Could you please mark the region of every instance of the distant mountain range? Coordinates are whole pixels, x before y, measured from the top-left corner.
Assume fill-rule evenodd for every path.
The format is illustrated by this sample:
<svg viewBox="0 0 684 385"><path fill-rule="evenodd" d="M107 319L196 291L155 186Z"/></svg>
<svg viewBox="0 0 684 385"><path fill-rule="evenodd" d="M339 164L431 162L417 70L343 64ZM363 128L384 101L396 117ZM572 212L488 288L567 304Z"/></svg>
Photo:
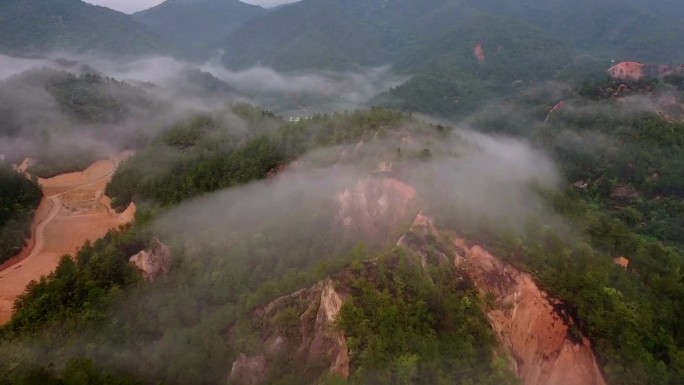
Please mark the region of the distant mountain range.
<svg viewBox="0 0 684 385"><path fill-rule="evenodd" d="M92 51L130 55L162 53L189 57L201 62L220 51L224 66L238 70L259 65L286 72L335 71L356 71L391 64L395 72L413 77L410 81L384 95L379 102L445 115L469 111L478 98L512 92L522 84L555 78L594 65L593 70L607 67L611 60L627 60L666 64L684 63L684 9L674 0L514 0L306 0L268 10L234 0L169 0L143 12L127 15L77 0L3 0L0 4L0 52L39 53L49 50Z"/></svg>
<svg viewBox="0 0 684 385"><path fill-rule="evenodd" d="M142 54L161 51L166 47L158 36L127 15L107 8L91 5L78 0L1 0L0 5L0 52L18 54L35 54L50 51L72 51L76 52L95 51L116 54Z"/></svg>
<svg viewBox="0 0 684 385"><path fill-rule="evenodd" d="M168 0L152 8L134 14L133 18L167 39L193 46L206 46L225 37L240 27L247 21L256 17L265 15L268 11L261 7L243 3L237 0Z"/></svg>
<svg viewBox="0 0 684 385"><path fill-rule="evenodd" d="M676 0L604 0L600 2L588 0L306 0L269 10L235 0L168 0L148 10L128 15L75 0L3 0L0 4L0 51L29 53L47 50L95 50L104 52L137 54L157 51L179 45L202 47L205 56L215 49L225 50L225 64L238 68L261 64L283 70L324 69L340 69L374 65L403 63L403 67L411 67L417 63L404 64L409 58L430 61L444 52L425 50L436 42L450 39L456 44L466 41L475 42L484 38L481 34L463 35L466 23L486 15L500 17L505 26L496 30L506 35L523 23L538 28L539 39L555 39L574 49L610 58L657 62L684 62L684 7Z"/></svg>

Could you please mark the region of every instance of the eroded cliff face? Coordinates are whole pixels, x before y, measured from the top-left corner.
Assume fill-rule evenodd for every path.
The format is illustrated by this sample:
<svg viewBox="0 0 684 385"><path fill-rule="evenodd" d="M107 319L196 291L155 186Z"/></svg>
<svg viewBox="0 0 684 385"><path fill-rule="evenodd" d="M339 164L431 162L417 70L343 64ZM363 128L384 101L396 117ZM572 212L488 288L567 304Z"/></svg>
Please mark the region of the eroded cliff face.
<svg viewBox="0 0 684 385"><path fill-rule="evenodd" d="M531 275L502 262L479 245L470 246L468 242L452 233L438 230L430 217L420 214L416 218L407 235L401 238L398 245L414 252L425 259L426 250L435 250L431 245L449 239L454 249L453 262L470 280L481 294L493 296L495 304L486 314L497 336L512 358L511 367L525 385L606 385L588 339L578 336L579 341L571 337L571 326L559 310L560 302L552 299L536 285ZM436 261L441 261L444 253L438 251ZM436 250L445 250L444 246Z"/></svg>
<svg viewBox="0 0 684 385"><path fill-rule="evenodd" d="M400 227L402 223L415 214L414 202L416 197L416 191L413 187L397 178L393 173L391 163L383 163L378 166L378 170L368 177L358 182L356 186L346 189L336 196L337 208L336 223L348 232L352 232L367 241L375 243L385 243L393 231Z"/></svg>
<svg viewBox="0 0 684 385"><path fill-rule="evenodd" d="M439 229L431 217L418 213L408 231L397 241L397 246L420 258L423 268L433 265L452 264L467 277L481 294L491 296L495 305L487 311L487 316L506 353L511 359L510 366L525 385L606 385L589 342L576 331L571 336L572 322L560 312L561 303L551 298L535 284L532 276L501 261L478 245L472 245L452 232ZM260 353L249 356L241 354L233 364L230 378L238 383L257 384L264 383L273 362L282 354L294 354L313 380L320 377L322 366L326 371L347 378L351 372L346 338L334 324L349 293L354 274L346 269L310 287L276 299L252 311L253 321L259 328L263 345ZM416 199L416 190L395 176L389 166L379 167L377 174L362 181L337 195L338 213L336 221L348 230L359 230L372 237L385 237L413 212ZM374 261L367 261L365 266L372 269Z"/></svg>
<svg viewBox="0 0 684 385"><path fill-rule="evenodd" d="M502 262L478 245L469 247L467 241L456 238L453 244L459 249L455 261L467 274L481 293L488 293L494 296L496 304L487 314L493 328L501 341L509 350L515 361L514 369L525 385L601 385L605 384L588 339L581 337L577 341L572 338L570 332L571 326L557 309L556 302L538 287L530 275Z"/></svg>
<svg viewBox="0 0 684 385"><path fill-rule="evenodd" d="M151 281L162 275L166 275L170 272L172 260L172 256L170 248L157 239L154 239L149 247L132 256L129 261L139 269L145 279Z"/></svg>
<svg viewBox="0 0 684 385"><path fill-rule="evenodd" d="M335 288L341 284L336 278L327 278L311 287L286 296L280 297L252 311L253 323L260 326L261 339L263 343L262 352L256 355L249 356L241 354L231 367L230 379L238 383L253 384L260 384L266 381L271 365L282 355L296 354L296 362L302 363L304 371L315 379L321 375L320 368L324 367L328 373L348 378L350 369L350 364L346 339L342 333L334 326L347 294Z"/></svg>

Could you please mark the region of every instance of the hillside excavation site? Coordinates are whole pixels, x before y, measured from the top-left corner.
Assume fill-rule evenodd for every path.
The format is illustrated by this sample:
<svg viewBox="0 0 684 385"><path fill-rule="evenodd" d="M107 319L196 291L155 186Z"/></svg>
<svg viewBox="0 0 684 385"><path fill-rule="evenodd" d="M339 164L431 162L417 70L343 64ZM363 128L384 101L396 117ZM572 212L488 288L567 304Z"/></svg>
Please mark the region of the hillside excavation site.
<svg viewBox="0 0 684 385"><path fill-rule="evenodd" d="M84 171L64 174L51 178L38 180L43 190L43 197L33 221L31 237L20 254L0 266L0 325L7 323L11 318L14 302L18 296L22 294L29 283L51 273L57 266L61 257L67 254L73 255L88 241L93 241L104 236L108 231L132 222L137 208L132 204L122 213L116 213L111 207L110 199L104 195L105 188L120 163L131 156L133 152L123 152L107 159L96 161ZM19 171L25 172L25 165L30 162L25 161L18 167Z"/></svg>

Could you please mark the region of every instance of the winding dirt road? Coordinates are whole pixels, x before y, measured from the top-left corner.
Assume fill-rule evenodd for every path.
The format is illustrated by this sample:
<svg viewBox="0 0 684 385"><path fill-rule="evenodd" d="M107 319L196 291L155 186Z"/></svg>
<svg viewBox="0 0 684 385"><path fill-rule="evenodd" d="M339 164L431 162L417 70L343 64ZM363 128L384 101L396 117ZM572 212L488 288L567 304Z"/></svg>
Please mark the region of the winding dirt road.
<svg viewBox="0 0 684 385"><path fill-rule="evenodd" d="M97 161L82 172L64 174L48 179L38 179L44 194L42 205L42 211L49 207L47 214L42 213L40 208L35 218L33 236L29 243L30 252L25 250L11 262L0 267L0 321L0 325L8 322L11 317L13 304L15 300L32 280L39 280L41 276L50 274L56 267L62 255L73 254L88 241L93 241L105 235L107 232L131 221L135 210L134 206L128 208L124 214L117 214L111 207L108 199L103 192L120 162L131 156L132 152L124 152L109 159Z"/></svg>

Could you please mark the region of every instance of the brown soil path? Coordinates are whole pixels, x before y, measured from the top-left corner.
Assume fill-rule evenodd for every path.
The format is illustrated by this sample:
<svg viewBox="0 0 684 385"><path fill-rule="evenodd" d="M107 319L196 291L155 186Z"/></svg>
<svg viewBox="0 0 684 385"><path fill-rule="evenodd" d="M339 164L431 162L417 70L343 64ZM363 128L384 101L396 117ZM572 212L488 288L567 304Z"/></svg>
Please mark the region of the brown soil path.
<svg viewBox="0 0 684 385"><path fill-rule="evenodd" d="M14 264L9 265L5 264L0 271L0 325L8 322L11 317L13 304L15 300L32 280L39 280L41 276L50 274L56 267L62 255L73 254L88 241L93 241L103 236L110 230L131 222L135 208L130 206L125 215L118 214L109 206L109 200L104 196L103 191L120 162L131 156L132 152L124 152L109 159L97 161L82 172L64 174L48 179L38 179L45 193L41 206L50 208L47 215L36 215L33 236L26 249L14 260Z"/></svg>

